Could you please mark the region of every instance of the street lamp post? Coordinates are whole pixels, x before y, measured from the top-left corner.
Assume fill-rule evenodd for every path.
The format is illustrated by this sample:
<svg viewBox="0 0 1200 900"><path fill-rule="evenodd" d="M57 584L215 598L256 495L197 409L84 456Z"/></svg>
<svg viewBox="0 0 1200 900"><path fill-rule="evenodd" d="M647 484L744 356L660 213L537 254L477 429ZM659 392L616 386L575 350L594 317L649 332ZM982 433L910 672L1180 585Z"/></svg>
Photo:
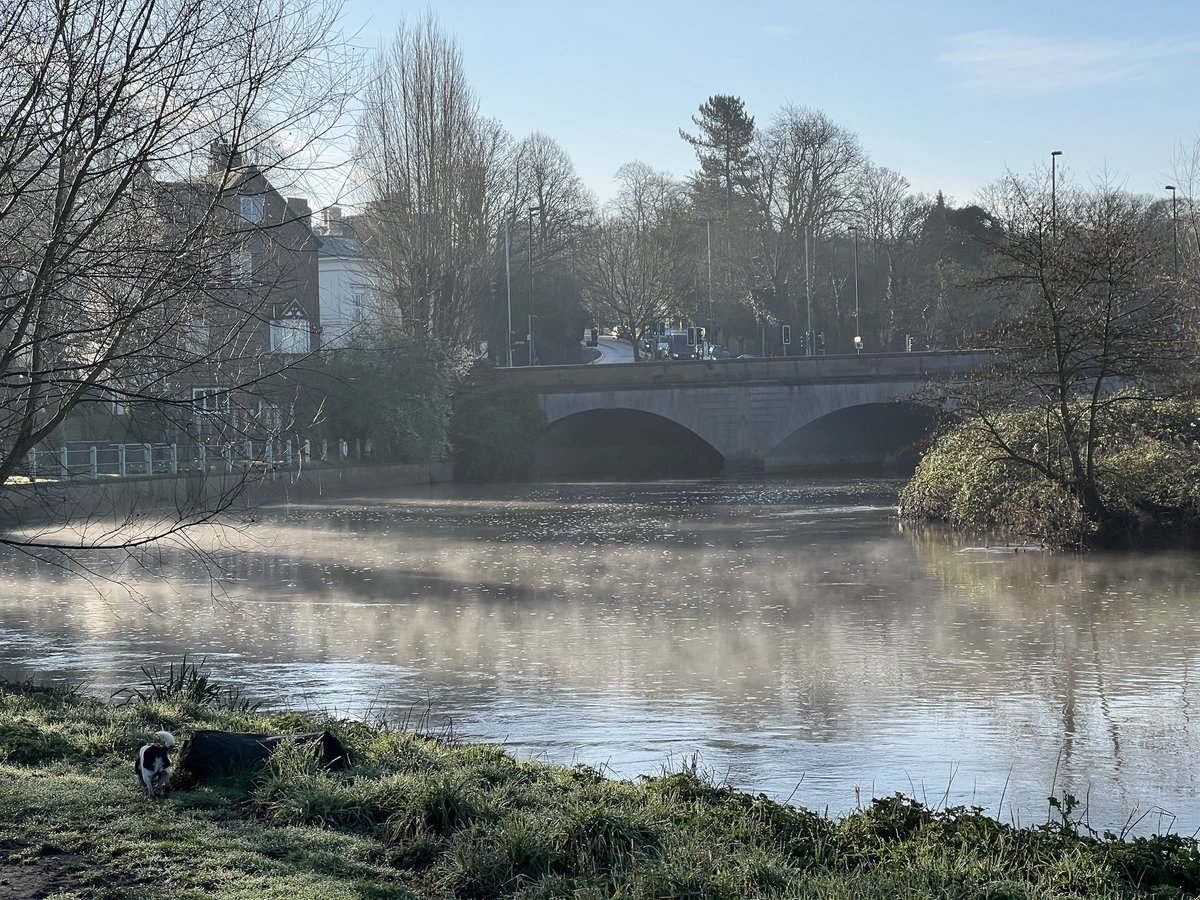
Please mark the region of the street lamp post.
<svg viewBox="0 0 1200 900"><path fill-rule="evenodd" d="M712 264L711 241L711 219L706 219L707 261L708 313L707 329L713 330L713 306L712 283Z"/></svg>
<svg viewBox="0 0 1200 900"><path fill-rule="evenodd" d="M855 331L854 344L857 353L861 353L863 346L861 335L860 320L859 290L858 267L858 226L850 226L850 230L853 234L854 238L854 274L855 296Z"/></svg>
<svg viewBox="0 0 1200 900"><path fill-rule="evenodd" d="M1056 150L1051 152L1052 172L1052 238L1056 238L1056 157L1063 154L1061 150Z"/></svg>
<svg viewBox="0 0 1200 900"><path fill-rule="evenodd" d="M815 339L813 333L812 319L811 286L809 254L809 228L807 223L804 228L805 260L805 284L807 315L805 347L805 355L814 355L815 349L814 345Z"/></svg>
<svg viewBox="0 0 1200 900"><path fill-rule="evenodd" d="M1172 215L1173 235L1174 257L1174 277L1178 281L1179 269L1178 238L1177 223L1176 186L1172 185L1166 185L1165 189L1171 191L1172 197Z"/></svg>
<svg viewBox="0 0 1200 900"><path fill-rule="evenodd" d="M527 333L528 365L533 367L535 358L534 345L534 281L533 266L532 243L534 214L541 211L541 206L529 206L528 211L528 250L529 286L528 329Z"/></svg>
<svg viewBox="0 0 1200 900"><path fill-rule="evenodd" d="M506 344L506 355L507 367L511 368L513 364L512 353L512 298L510 256L510 237L509 220L507 216L504 225L506 283L507 297L507 321Z"/></svg>

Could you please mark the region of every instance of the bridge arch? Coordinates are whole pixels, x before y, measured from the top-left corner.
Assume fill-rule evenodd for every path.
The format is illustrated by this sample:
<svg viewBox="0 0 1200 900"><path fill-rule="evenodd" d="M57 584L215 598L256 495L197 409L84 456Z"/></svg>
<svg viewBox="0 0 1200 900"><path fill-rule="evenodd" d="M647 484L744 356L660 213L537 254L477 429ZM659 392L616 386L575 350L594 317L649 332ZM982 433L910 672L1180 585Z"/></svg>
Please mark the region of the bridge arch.
<svg viewBox="0 0 1200 900"><path fill-rule="evenodd" d="M638 409L618 407L590 409L557 418L548 425L538 444L536 472L540 478L601 480L695 478L719 475L724 467L724 458L711 444L691 429L667 417Z"/></svg>
<svg viewBox="0 0 1200 900"><path fill-rule="evenodd" d="M937 425L940 413L932 407L913 402L890 401L863 403L839 408L808 421L787 435L765 454L765 468L777 471L792 471L840 468L867 468L910 472L919 460L920 452Z"/></svg>

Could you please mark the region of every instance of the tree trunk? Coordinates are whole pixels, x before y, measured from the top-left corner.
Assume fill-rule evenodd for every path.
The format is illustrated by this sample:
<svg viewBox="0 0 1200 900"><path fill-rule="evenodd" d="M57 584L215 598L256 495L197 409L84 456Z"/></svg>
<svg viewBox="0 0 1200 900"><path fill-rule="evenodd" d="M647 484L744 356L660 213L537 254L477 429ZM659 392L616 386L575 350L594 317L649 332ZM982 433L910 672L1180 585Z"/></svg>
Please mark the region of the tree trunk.
<svg viewBox="0 0 1200 900"><path fill-rule="evenodd" d="M275 747L286 741L292 741L311 750L322 766L334 770L349 766L349 755L339 740L327 731L295 735L272 736L261 734L203 730L197 732L182 745L177 765L199 777L258 766L267 761Z"/></svg>

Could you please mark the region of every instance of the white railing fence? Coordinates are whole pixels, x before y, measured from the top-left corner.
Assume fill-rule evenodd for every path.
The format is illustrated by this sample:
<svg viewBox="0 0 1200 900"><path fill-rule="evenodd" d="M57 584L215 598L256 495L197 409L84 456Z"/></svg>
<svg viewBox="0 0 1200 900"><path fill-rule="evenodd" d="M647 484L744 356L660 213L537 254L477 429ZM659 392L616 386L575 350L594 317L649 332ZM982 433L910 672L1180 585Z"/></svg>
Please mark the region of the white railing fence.
<svg viewBox="0 0 1200 900"><path fill-rule="evenodd" d="M289 470L314 461L337 464L346 464L372 458L373 450L371 440L350 442L321 440L314 449L313 441L305 440L296 446L291 439L280 441L248 439L219 445L197 444L183 457L178 445L160 443L106 444L31 450L28 456L28 476L30 481L143 476L173 476L189 472L232 474L236 472Z"/></svg>

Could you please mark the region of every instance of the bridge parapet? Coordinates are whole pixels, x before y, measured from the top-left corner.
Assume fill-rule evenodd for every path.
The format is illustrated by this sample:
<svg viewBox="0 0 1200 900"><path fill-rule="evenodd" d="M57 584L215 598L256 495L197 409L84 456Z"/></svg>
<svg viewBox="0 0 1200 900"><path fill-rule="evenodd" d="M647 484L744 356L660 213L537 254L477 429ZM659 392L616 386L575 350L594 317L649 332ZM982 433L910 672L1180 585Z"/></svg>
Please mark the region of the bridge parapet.
<svg viewBox="0 0 1200 900"><path fill-rule="evenodd" d="M519 367L494 369L491 373L500 383L525 386L540 392L558 392L659 388L706 385L710 386L759 383L782 384L808 384L862 382L909 382L964 375L985 365L994 357L991 351L932 351L888 354L837 355L719 360L663 361L593 365Z"/></svg>

